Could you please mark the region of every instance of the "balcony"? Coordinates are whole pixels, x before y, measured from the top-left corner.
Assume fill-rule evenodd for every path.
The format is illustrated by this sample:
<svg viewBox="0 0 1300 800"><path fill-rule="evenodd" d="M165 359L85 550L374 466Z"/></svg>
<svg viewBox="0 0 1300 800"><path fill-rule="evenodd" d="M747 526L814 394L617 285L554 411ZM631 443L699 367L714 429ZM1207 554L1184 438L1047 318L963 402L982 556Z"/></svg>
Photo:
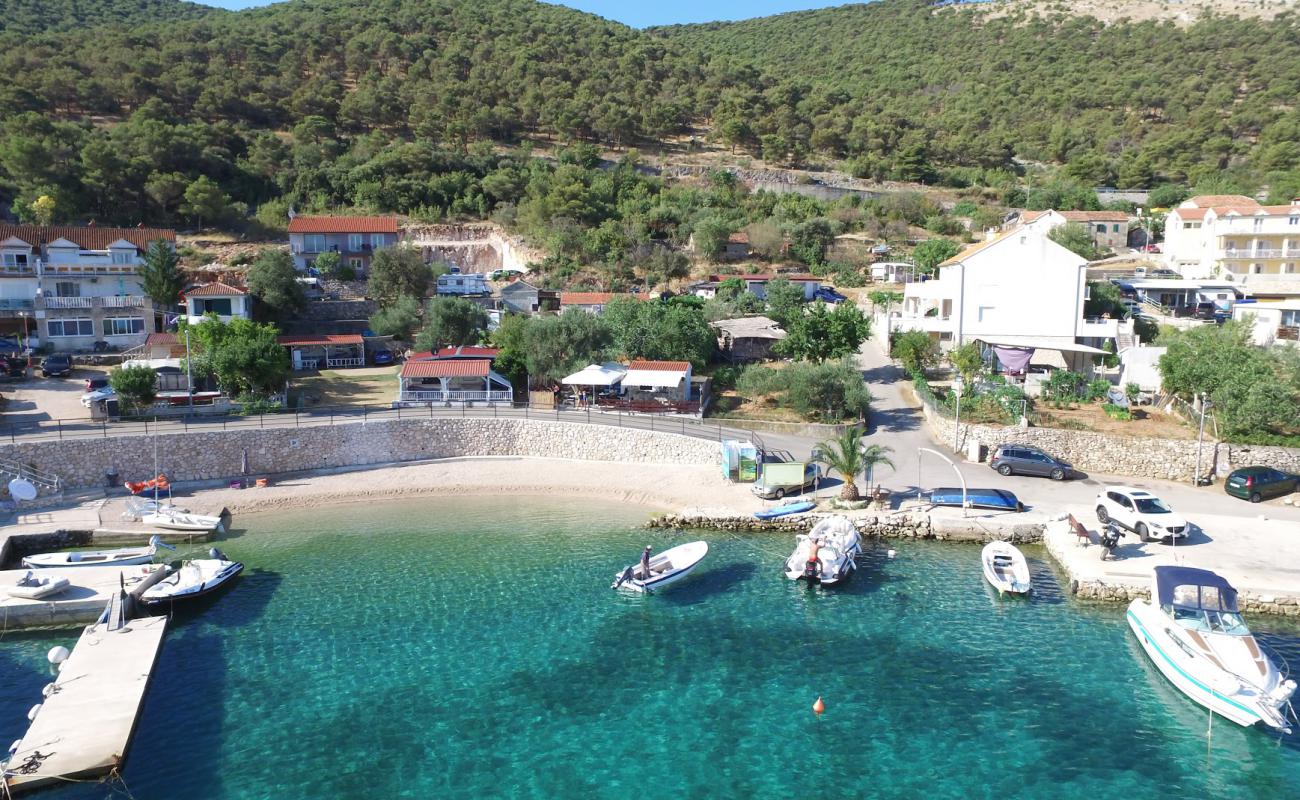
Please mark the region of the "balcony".
<svg viewBox="0 0 1300 800"><path fill-rule="evenodd" d="M34 277L38 274L33 264L0 264L0 276L9 277Z"/></svg>
<svg viewBox="0 0 1300 800"><path fill-rule="evenodd" d="M1078 321L1076 327L1076 336L1083 337L1107 339L1116 338L1119 331L1119 323L1118 319L1086 318Z"/></svg>
<svg viewBox="0 0 1300 800"><path fill-rule="evenodd" d="M11 318L25 316L31 316L34 309L34 304L33 300L14 298L0 298L0 318Z"/></svg>
<svg viewBox="0 0 1300 800"><path fill-rule="evenodd" d="M418 402L422 403L437 402L450 402L454 403L473 402L496 402L509 403L513 401L513 391L495 391L448 390L445 394L437 390L402 390L399 395L399 402Z"/></svg>
<svg viewBox="0 0 1300 800"><path fill-rule="evenodd" d="M900 331L917 330L935 333L954 333L957 320L951 317L902 315L891 319L891 329Z"/></svg>
<svg viewBox="0 0 1300 800"><path fill-rule="evenodd" d="M131 308L144 308L151 307L150 301L144 296L132 295L121 296L65 297L41 296L36 299L36 308L54 310L60 309Z"/></svg>
<svg viewBox="0 0 1300 800"><path fill-rule="evenodd" d="M1261 248L1252 250L1245 249L1224 250L1222 259L1237 259L1248 260L1290 258L1300 258L1300 249Z"/></svg>

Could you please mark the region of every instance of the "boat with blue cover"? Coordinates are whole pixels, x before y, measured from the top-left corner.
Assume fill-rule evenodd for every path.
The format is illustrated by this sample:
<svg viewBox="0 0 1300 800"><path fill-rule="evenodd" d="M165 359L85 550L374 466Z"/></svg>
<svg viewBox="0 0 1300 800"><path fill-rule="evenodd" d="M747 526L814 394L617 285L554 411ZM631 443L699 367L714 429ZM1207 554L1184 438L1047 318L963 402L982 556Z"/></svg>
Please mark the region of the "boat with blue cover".
<svg viewBox="0 0 1300 800"><path fill-rule="evenodd" d="M1025 507L1015 494L1005 490L986 488L971 488L964 491L965 503L972 508L1019 512L1023 512ZM963 489L959 487L945 487L933 489L929 493L930 501L933 505L959 507L963 507Z"/></svg>
<svg viewBox="0 0 1300 800"><path fill-rule="evenodd" d="M753 515L757 518L765 520L778 518L784 516L802 513L812 510L817 504L811 501L796 501L787 503L757 512Z"/></svg>

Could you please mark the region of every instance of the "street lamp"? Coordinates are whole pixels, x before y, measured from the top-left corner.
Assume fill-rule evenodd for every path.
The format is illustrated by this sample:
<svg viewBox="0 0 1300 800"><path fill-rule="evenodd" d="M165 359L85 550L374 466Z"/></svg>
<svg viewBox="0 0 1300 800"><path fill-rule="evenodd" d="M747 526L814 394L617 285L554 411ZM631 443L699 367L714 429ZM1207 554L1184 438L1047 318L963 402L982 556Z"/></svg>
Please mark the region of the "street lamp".
<svg viewBox="0 0 1300 800"><path fill-rule="evenodd" d="M960 405L964 387L962 376L958 373L952 385L952 390L956 399L956 406L953 447L955 453L960 451L959 441L960 427Z"/></svg>
<svg viewBox="0 0 1300 800"><path fill-rule="evenodd" d="M1200 485L1201 478L1202 446L1204 434L1206 413L1214 404L1202 394L1201 401L1196 464L1196 468L1193 478L1193 485L1196 486Z"/></svg>

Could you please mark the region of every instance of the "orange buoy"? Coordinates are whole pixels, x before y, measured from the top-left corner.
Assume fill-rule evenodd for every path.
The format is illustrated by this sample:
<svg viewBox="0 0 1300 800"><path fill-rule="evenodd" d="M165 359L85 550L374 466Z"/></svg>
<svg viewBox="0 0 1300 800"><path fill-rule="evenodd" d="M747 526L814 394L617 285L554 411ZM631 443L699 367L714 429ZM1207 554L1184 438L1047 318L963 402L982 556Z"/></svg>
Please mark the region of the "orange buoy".
<svg viewBox="0 0 1300 800"><path fill-rule="evenodd" d="M811 708L818 717L825 711L825 705L820 695Z"/></svg>

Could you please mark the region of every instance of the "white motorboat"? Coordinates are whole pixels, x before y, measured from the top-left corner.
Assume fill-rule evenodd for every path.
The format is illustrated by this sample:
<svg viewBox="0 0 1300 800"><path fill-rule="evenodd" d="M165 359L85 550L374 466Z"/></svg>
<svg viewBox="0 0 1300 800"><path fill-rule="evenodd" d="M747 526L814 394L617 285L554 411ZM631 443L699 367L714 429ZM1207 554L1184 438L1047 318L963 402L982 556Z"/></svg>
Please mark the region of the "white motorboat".
<svg viewBox="0 0 1300 800"><path fill-rule="evenodd" d="M677 546L653 556L649 561L649 575L644 573L641 563L630 565L616 575L611 588L628 590L647 593L663 588L684 578L697 566L708 553L708 544L704 541L695 541Z"/></svg>
<svg viewBox="0 0 1300 800"><path fill-rule="evenodd" d="M16 584L7 588L7 594L12 597L26 599L40 599L60 593L70 586L70 580L65 577L40 576L29 570Z"/></svg>
<svg viewBox="0 0 1300 800"><path fill-rule="evenodd" d="M1152 600L1136 599L1128 606L1127 622L1152 662L1171 683L1195 702L1242 726L1260 725L1289 734L1296 715L1290 701L1298 685L1282 674L1245 625L1238 608L1237 593L1224 578L1211 571L1179 566L1156 566L1153 571Z"/></svg>
<svg viewBox="0 0 1300 800"><path fill-rule="evenodd" d="M143 514L140 518L143 523L150 526L183 531L206 532L220 529L222 522L221 517L189 513L171 506L162 506L151 512Z"/></svg>
<svg viewBox="0 0 1300 800"><path fill-rule="evenodd" d="M79 551L38 554L22 558L22 565L29 569L63 567L114 566L137 565L151 563L159 547L175 549L154 536L146 547L139 547L100 551Z"/></svg>
<svg viewBox="0 0 1300 800"><path fill-rule="evenodd" d="M163 501L141 497L129 497L126 501L126 508L122 515L126 519L137 521L141 520L146 514L155 513L169 509L173 509L181 513L189 513L189 509L176 507L168 501Z"/></svg>
<svg viewBox="0 0 1300 800"><path fill-rule="evenodd" d="M1002 541L994 541L984 546L981 556L984 575L988 582L1001 593L1025 594L1033 590L1029 569L1024 555L1012 544Z"/></svg>
<svg viewBox="0 0 1300 800"><path fill-rule="evenodd" d="M190 560L161 580L146 589L142 596L143 601L150 605L200 597L216 590L241 573L245 565L230 560L215 547L209 551L210 558Z"/></svg>
<svg viewBox="0 0 1300 800"><path fill-rule="evenodd" d="M843 516L831 516L817 523L809 533L798 535L796 548L785 564L785 576L792 580L802 579L828 586L836 585L849 577L856 569L855 557L861 553L861 539L852 522Z"/></svg>

